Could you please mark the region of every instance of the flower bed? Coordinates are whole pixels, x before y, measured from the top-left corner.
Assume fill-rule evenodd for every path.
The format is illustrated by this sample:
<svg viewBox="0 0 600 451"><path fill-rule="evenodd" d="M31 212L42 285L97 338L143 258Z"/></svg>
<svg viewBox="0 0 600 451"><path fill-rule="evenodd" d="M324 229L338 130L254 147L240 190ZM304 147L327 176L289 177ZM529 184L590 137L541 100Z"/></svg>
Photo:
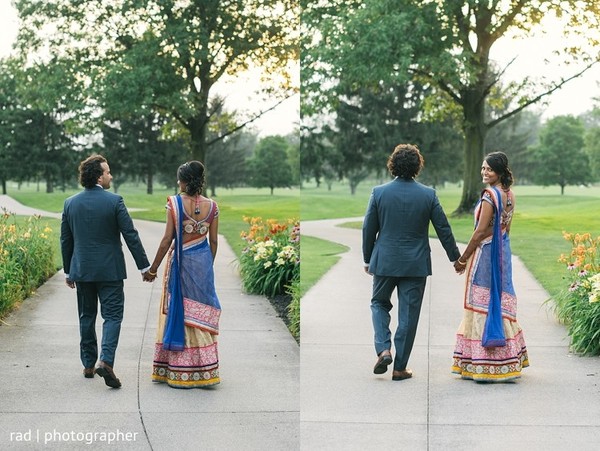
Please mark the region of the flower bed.
<svg viewBox="0 0 600 451"><path fill-rule="evenodd" d="M240 271L243 289L249 293L267 296L278 314L283 320L296 340L299 341L300 327L300 291L299 284L300 262L300 228L298 220L289 219L285 224L271 219L264 221L259 217L249 218L244 216L244 221L249 224L249 230L241 232L241 237L246 243L240 258Z"/></svg>
<svg viewBox="0 0 600 451"><path fill-rule="evenodd" d="M573 351L584 355L600 355L600 256L597 251L600 244L600 236L593 238L589 233L579 234L563 233L564 238L571 243L572 248L570 253L560 255L559 262L566 264L567 272L568 288L554 298L555 311L560 321L567 325L569 334L571 338L571 347Z"/></svg>
<svg viewBox="0 0 600 451"><path fill-rule="evenodd" d="M259 294L272 297L286 293L288 287L294 279L299 276L300 253L299 249L300 237L300 229L298 220L289 220L283 224L271 219L264 221L259 217L251 218L245 217L244 221L249 224L249 230L241 233L241 238L248 244L243 250L240 259L240 269L244 290L253 294Z"/></svg>
<svg viewBox="0 0 600 451"><path fill-rule="evenodd" d="M55 271L53 264L54 252L48 236L52 230L40 222L41 216L34 216L27 219L24 224L18 224L15 216L3 210L0 220L0 318L9 312L20 302L33 293L35 289L47 280Z"/></svg>

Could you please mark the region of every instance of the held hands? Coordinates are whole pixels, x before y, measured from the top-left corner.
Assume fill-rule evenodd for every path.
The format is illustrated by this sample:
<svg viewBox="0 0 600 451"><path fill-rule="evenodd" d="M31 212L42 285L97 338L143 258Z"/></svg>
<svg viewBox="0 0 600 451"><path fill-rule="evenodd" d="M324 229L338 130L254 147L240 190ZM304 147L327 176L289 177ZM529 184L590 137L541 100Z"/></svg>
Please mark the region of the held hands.
<svg viewBox="0 0 600 451"><path fill-rule="evenodd" d="M151 272L151 270L148 270L142 274L142 277L143 281L148 282L152 282L156 279L157 275L157 272Z"/></svg>
<svg viewBox="0 0 600 451"><path fill-rule="evenodd" d="M459 259L455 261L453 265L455 270L457 274L461 275L465 272L466 268L466 263L460 261L462 260Z"/></svg>

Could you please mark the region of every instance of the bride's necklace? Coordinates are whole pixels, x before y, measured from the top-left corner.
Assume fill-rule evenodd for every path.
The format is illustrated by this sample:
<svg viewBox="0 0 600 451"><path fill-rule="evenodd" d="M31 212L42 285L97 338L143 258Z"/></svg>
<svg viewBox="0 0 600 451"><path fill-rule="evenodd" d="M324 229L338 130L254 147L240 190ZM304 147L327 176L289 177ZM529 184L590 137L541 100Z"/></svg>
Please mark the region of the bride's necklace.
<svg viewBox="0 0 600 451"><path fill-rule="evenodd" d="M195 204L194 214L198 215L199 213L200 215L200 196L198 195L196 195Z"/></svg>

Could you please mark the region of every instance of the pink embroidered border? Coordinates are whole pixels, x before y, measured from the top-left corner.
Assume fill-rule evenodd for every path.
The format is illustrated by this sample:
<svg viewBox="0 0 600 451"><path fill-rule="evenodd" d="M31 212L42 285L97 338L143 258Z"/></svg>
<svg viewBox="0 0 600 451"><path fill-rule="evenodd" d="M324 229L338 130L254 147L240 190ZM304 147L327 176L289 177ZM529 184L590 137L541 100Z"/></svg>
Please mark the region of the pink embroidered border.
<svg viewBox="0 0 600 451"><path fill-rule="evenodd" d="M476 285L472 285L467 298L465 307L469 308L474 311L482 313L487 313L489 304L490 292L489 288L483 287ZM516 321L516 317L517 301L516 297L506 292L502 292L501 304L503 317L512 321Z"/></svg>
<svg viewBox="0 0 600 451"><path fill-rule="evenodd" d="M218 367L218 348L216 343L203 347L199 347L185 348L182 352L165 351L162 346L162 343L155 343L154 364L160 366L168 366L171 368L176 367L179 369L209 369Z"/></svg>
<svg viewBox="0 0 600 451"><path fill-rule="evenodd" d="M200 303L184 297L185 324L192 327L196 327L207 331L213 334L218 334L219 326L219 320L221 312L219 309Z"/></svg>

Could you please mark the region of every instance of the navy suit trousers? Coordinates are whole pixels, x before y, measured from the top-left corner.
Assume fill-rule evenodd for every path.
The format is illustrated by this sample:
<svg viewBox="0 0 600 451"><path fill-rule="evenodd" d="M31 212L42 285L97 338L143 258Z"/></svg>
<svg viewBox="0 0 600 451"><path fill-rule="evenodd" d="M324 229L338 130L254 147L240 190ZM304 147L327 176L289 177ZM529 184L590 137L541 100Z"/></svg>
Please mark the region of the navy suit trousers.
<svg viewBox="0 0 600 451"><path fill-rule="evenodd" d="M115 354L119 338L124 308L124 284L122 280L103 282L76 282L80 331L80 350L81 360L85 368L93 368L98 358L98 347L95 327L99 300L103 320L102 337L100 360L112 367L114 366Z"/></svg>
<svg viewBox="0 0 600 451"><path fill-rule="evenodd" d="M372 317L374 332L375 349L378 355L385 350L391 350L390 313L392 308L391 297L393 291L397 289L398 301L398 324L394 338L395 355L394 362L394 370L402 370L406 368L415 338L427 277L390 277L373 275L373 296L371 300Z"/></svg>

